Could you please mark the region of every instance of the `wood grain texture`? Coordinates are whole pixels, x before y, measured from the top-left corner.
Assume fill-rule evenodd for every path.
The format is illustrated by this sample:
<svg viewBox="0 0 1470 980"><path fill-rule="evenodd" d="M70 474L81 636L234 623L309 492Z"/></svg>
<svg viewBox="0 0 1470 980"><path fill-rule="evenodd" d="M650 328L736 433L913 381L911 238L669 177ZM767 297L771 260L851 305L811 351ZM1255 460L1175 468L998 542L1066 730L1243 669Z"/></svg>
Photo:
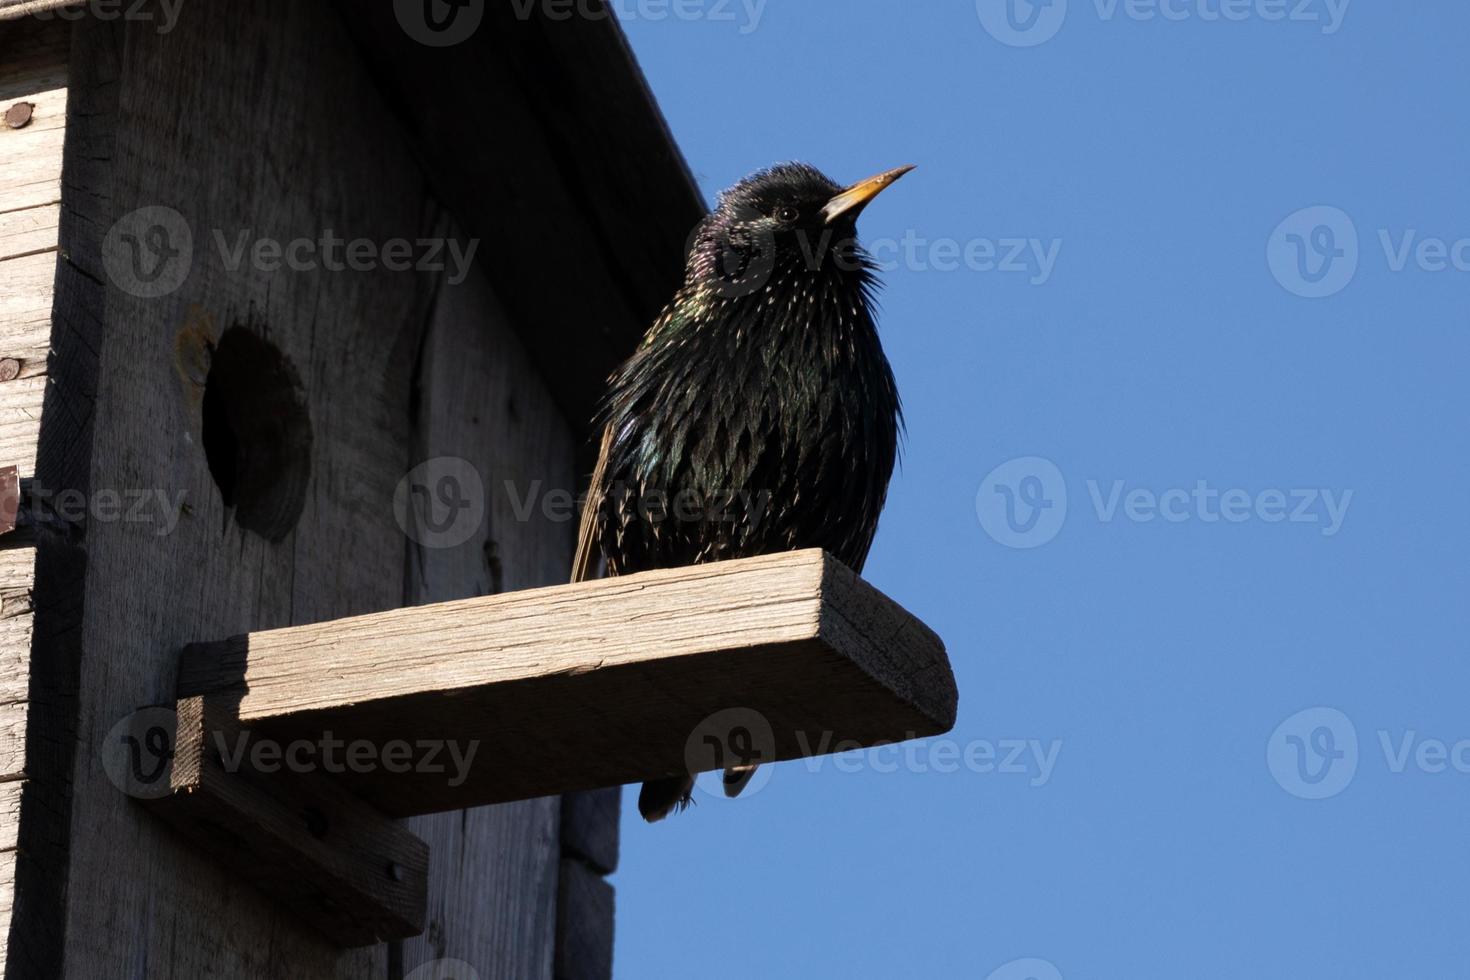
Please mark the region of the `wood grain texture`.
<svg viewBox="0 0 1470 980"><path fill-rule="evenodd" d="M31 636L26 698L0 709L0 741L13 734L7 765L24 765L16 850L0 849L0 914L11 918L6 976L72 975L374 977L411 963L412 945L345 956L147 818L103 777L96 752L103 733L124 714L169 689L173 651L190 637L325 619L397 605L416 589L391 517L391 486L414 457L415 353L436 285L421 276L334 276L223 269L210 236L215 229L288 239L332 229L375 239L418 232L428 204L423 171L496 247L548 235L550 213L575 224L583 287L546 316L535 301L544 266L486 263L513 325L574 424L533 407L503 459L566 458L608 367L626 354L678 276L683 239L703 208L612 19L582 24L506 23L486 32L506 70L420 48L398 31L388 6L341 5L355 31L370 19L391 29L386 45L368 48L376 70L370 78L334 16L275 0L218 10L186 7L174 33L160 37L152 25L77 21L73 56L71 21L26 18L0 23L0 99L37 94L31 124L8 133L26 141L10 194L0 193L0 262L18 261L7 305L22 375L0 391L0 438L29 437L36 481L49 489L184 491L188 505L175 529L92 521L62 529L24 554L33 588L12 602L33 606ZM300 367L313 421L321 426L306 509L292 536L274 546L232 528L201 461L198 389L179 357L178 334L222 329L238 322L265 333ZM423 951L466 949L484 977L549 975L559 803L545 800L445 817L437 915ZM153 301L131 295L107 276L104 240L113 222L136 207L176 207L196 231L195 267L179 292ZM560 580L571 534L533 521L522 535L501 527L472 565L493 591ZM506 390L552 402L499 340L486 347L507 374ZM60 5L44 0L0 0L0 20ZM459 565L424 563L440 584L469 582ZM579 125L594 142L628 167L584 158ZM520 205L526 193L544 194L550 211ZM566 471L545 485L572 488ZM506 234L508 213L524 226Z"/></svg>
<svg viewBox="0 0 1470 980"><path fill-rule="evenodd" d="M0 20L25 17L66 7L73 7L80 6L85 0L0 0Z"/></svg>
<svg viewBox="0 0 1470 980"><path fill-rule="evenodd" d="M417 388L420 405L413 460L464 459L483 485L484 518L466 539L450 547L409 544L406 600L412 605L515 590L560 581L573 546L568 521L551 521L540 507L521 512L516 505L537 486L547 490L571 485L574 445L573 435L523 349L486 277L478 270L459 286L442 282L419 356ZM431 844L429 925L422 935L402 942L397 953L405 976L433 960L456 959L472 965L482 980L546 980L552 973L559 852L557 799L548 798L410 818L405 824Z"/></svg>
<svg viewBox="0 0 1470 980"><path fill-rule="evenodd" d="M617 869L619 856L619 818L621 810L622 786L613 786L568 794L562 797L561 820L561 840L563 856L581 860L601 874L610 874Z"/></svg>
<svg viewBox="0 0 1470 980"><path fill-rule="evenodd" d="M954 722L957 694L941 641L933 632L829 556L807 550L478 598L264 632L192 648L181 661L179 695L203 695L235 712L242 723L282 739L317 738L327 729L344 738L456 740L462 747L483 746L494 754L453 775L428 772L343 774L346 784L388 813L403 815L630 782L685 769L687 741L714 712L736 707L755 712L773 731L763 761L798 758L811 746L851 740L863 745L946 732Z"/></svg>
<svg viewBox="0 0 1470 980"><path fill-rule="evenodd" d="M0 34L0 115L21 101L31 106L30 119L22 128L13 129L0 122L0 209L0 214L59 204L67 99L69 27L65 23L27 21L3 25ZM0 257L5 257L8 251L0 247Z"/></svg>
<svg viewBox="0 0 1470 980"><path fill-rule="evenodd" d="M594 870L573 858L562 861L558 893L557 963L556 980L611 980L613 973L615 894L612 885Z"/></svg>
<svg viewBox="0 0 1470 980"><path fill-rule="evenodd" d="M574 430L583 437L611 369L634 350L642 334L682 280L685 245L706 208L610 11L601 0L587 0L592 16L544 16L549 6L536 4L527 18L511 3L486 3L483 22L467 41L444 48L421 45L401 28L390 5L338 0L338 5L378 76L390 104L422 153L433 188L470 234L482 240L481 257L507 313ZM577 269L577 288L567 289L565 269ZM582 470L591 470L590 448L583 446Z"/></svg>
<svg viewBox="0 0 1470 980"><path fill-rule="evenodd" d="M174 755L169 773L172 792L146 803L216 861L343 947L363 946L422 932L427 888L428 847L420 838L339 788L325 772L256 771L251 767L250 735L224 720L210 718L203 698L179 702Z"/></svg>
<svg viewBox="0 0 1470 980"><path fill-rule="evenodd" d="M6 366L0 385L0 465L13 466L27 486L35 482L55 294L70 33L63 25L15 22L0 24L0 113L21 101L31 106L31 119L22 129L0 125L0 284L0 363ZM53 703L46 688L52 648L36 642L37 553L34 541L17 531L0 543L0 684L0 908L0 976L42 974L58 966L59 863L65 858L46 823L65 816L66 753L53 751L45 729ZM41 882L17 907L17 879Z"/></svg>
<svg viewBox="0 0 1470 980"><path fill-rule="evenodd" d="M67 255L97 291L76 290L71 315L96 353L95 386L56 411L92 428L81 455L89 491L151 489L187 502L171 529L155 522L89 521L86 528L79 687L72 743L76 749L66 891L65 968L75 976L374 978L388 975L385 946L347 953L180 837L112 785L98 760L104 734L129 713L170 693L176 650L204 628L229 632L327 619L399 605L404 595L404 547L391 504L408 458L414 354L432 294L425 276L227 266L212 234L315 240L327 229L379 242L420 233L427 205L421 175L333 13L318 6L269 2L183 7L175 31L160 37L148 24L80 22L75 27L90 77L70 94L89 105L69 126L67 164L83 171L63 188L63 208L81 211ZM293 363L315 434L305 504L294 529L278 544L238 529L223 504L202 450L198 364L180 362L180 336L216 338L234 324L264 337ZM193 267L177 292L151 299L134 295L108 274L106 235L113 220L152 204L175 208L194 231Z"/></svg>

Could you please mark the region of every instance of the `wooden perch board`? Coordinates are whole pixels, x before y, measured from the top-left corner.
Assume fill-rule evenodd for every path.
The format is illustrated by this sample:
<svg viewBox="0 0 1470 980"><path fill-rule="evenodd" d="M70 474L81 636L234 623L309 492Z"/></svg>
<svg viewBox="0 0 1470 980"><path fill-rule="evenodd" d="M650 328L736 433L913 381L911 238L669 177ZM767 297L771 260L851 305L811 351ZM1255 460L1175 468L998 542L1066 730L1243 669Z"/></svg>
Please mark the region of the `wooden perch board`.
<svg viewBox="0 0 1470 980"><path fill-rule="evenodd" d="M262 632L187 648L181 660L178 696L199 698L258 738L278 743L368 743L357 765L337 765L331 778L389 816L405 816L636 781L655 775L715 768L752 743L755 759L767 761L943 733L954 723L958 695L942 643L931 630L834 559L810 550L422 606ZM432 743L453 744L467 764L456 766L447 750L426 761ZM413 745L410 762L400 756L388 772L388 745Z"/></svg>

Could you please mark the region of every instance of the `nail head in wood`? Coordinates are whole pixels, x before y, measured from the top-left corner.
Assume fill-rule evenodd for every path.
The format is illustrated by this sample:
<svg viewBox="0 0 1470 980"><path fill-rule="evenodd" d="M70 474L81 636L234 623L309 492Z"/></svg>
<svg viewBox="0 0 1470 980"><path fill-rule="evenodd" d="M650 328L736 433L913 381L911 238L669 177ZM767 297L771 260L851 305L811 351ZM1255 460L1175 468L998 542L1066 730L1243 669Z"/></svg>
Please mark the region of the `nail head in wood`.
<svg viewBox="0 0 1470 980"><path fill-rule="evenodd" d="M11 129L20 129L29 124L33 115L34 103L23 101L10 106L5 113L4 118L6 126Z"/></svg>

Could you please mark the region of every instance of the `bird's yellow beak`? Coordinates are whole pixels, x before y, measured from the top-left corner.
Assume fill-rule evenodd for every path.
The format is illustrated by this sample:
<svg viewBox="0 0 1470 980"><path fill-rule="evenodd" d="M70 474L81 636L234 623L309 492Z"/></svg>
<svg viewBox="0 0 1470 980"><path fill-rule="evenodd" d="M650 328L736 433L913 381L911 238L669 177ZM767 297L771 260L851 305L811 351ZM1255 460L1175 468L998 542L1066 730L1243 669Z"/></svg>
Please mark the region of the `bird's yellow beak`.
<svg viewBox="0 0 1470 980"><path fill-rule="evenodd" d="M829 225L842 216L850 214L855 218L870 201L905 174L914 169L914 165L906 165L880 173L847 187L826 203L822 210L824 222Z"/></svg>

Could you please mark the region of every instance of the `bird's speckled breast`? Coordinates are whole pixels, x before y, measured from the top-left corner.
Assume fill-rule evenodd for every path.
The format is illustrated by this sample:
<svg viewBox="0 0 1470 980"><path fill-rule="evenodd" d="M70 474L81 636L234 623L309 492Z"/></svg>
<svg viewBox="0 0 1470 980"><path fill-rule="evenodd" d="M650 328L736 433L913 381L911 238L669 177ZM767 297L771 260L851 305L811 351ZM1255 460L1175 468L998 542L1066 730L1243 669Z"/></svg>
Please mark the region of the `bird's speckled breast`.
<svg viewBox="0 0 1470 980"><path fill-rule="evenodd" d="M618 573L809 547L822 547L853 568L861 568L873 537L896 456L900 409L895 384L870 314L868 291L858 272L776 272L765 286L742 295L721 295L712 288L682 292L614 383L608 413L614 436L604 474L598 534Z"/></svg>

